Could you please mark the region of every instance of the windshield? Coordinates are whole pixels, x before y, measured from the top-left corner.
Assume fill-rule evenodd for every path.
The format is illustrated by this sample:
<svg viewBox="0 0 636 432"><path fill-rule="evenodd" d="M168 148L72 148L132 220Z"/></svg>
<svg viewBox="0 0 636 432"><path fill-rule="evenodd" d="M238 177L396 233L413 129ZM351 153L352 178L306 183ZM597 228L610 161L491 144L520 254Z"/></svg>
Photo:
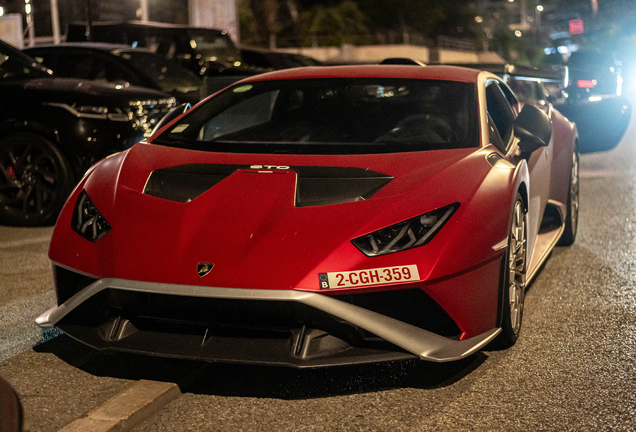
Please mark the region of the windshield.
<svg viewBox="0 0 636 432"><path fill-rule="evenodd" d="M164 91L169 92L177 91L185 93L192 91L197 91L202 85L201 80L193 73L178 63L163 58L153 53L138 51L125 51L114 53L130 63L133 68L144 74Z"/></svg>
<svg viewBox="0 0 636 432"><path fill-rule="evenodd" d="M189 29L188 32L191 38L190 43L193 50L205 60L210 61L226 61L231 63L240 60L240 53L227 34L211 31L204 29Z"/></svg>
<svg viewBox="0 0 636 432"><path fill-rule="evenodd" d="M438 80L378 79L306 79L256 82L234 86L192 111L154 141L159 144L213 151L313 154L379 153L465 148L478 146L478 130L476 91L475 84Z"/></svg>
<svg viewBox="0 0 636 432"><path fill-rule="evenodd" d="M45 77L51 74L47 69L41 66L32 59L14 48L0 41L0 79L31 78Z"/></svg>

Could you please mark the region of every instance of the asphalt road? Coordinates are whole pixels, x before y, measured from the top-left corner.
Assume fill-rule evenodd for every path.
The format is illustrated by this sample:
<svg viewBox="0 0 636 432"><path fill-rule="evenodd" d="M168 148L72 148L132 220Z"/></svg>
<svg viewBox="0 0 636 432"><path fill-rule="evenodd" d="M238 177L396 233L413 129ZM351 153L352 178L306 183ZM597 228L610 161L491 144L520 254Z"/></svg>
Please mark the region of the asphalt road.
<svg viewBox="0 0 636 432"><path fill-rule="evenodd" d="M138 431L440 431L450 430L499 431L627 431L636 430L636 190L636 125L634 121L618 148L607 153L582 156L580 225L576 243L571 247L557 248L527 293L522 337L513 348L503 351L485 351L455 364L411 362L320 370L298 371L294 369L215 365L127 355L99 354L56 332L41 333L32 322L35 317L53 305L52 279L46 254L51 228L30 229L0 228L0 373L15 386L25 407L26 431L55 432L141 379L180 383L182 394L133 430Z"/></svg>

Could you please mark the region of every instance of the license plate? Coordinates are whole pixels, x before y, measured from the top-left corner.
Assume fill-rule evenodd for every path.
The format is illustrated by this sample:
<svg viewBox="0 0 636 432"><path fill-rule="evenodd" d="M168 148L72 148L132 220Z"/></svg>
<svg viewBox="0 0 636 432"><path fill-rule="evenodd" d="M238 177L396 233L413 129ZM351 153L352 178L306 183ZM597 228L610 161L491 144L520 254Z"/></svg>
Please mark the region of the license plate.
<svg viewBox="0 0 636 432"><path fill-rule="evenodd" d="M388 267L344 272L337 272L319 273L319 281L321 289L327 289L353 287L369 286L390 283L398 283L419 280L419 275L417 265L407 265L403 266Z"/></svg>

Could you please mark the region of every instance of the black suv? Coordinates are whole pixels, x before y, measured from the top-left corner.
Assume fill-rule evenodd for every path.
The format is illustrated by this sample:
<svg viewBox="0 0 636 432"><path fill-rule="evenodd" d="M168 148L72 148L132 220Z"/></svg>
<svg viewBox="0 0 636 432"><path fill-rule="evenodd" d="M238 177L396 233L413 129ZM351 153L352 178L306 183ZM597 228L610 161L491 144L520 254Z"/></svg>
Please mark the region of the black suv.
<svg viewBox="0 0 636 432"><path fill-rule="evenodd" d="M174 24L132 21L134 22L95 22L91 24L89 35L86 24L68 24L66 42L81 42L89 40L93 42L105 42L128 45L134 48L146 48L169 59L175 59L193 71L202 76L208 74L210 69L216 72L231 72L241 66L241 54L230 38L226 31L207 28L199 28Z"/></svg>
<svg viewBox="0 0 636 432"><path fill-rule="evenodd" d="M52 224L73 187L92 164L108 155L128 148L151 133L157 121L175 106L175 99L162 92L145 88L94 81L55 77L52 72L18 50L0 40L0 175L0 223L27 226Z"/></svg>
<svg viewBox="0 0 636 432"><path fill-rule="evenodd" d="M169 93L177 99L177 103L189 103L193 105L200 101L202 97L202 79L191 71L175 61L169 60L155 54L146 49L138 48L134 49L129 46L104 43L77 42L54 45L40 45L24 49L23 52L54 72L55 76L74 78L98 80L151 88Z"/></svg>
<svg viewBox="0 0 636 432"><path fill-rule="evenodd" d="M241 54L225 30L192 27L184 25L150 22L129 21L131 22L93 22L88 33L86 23L68 24L66 42L83 42L89 40L93 42L103 42L128 45L134 48L145 48L169 60L175 60L195 73L204 78L204 95L209 95L245 77L253 75L259 72L242 65Z"/></svg>
<svg viewBox="0 0 636 432"><path fill-rule="evenodd" d="M632 108L630 102L623 94L623 88L622 63L616 58L612 52L584 51L577 51L572 54L567 63L569 74L569 78L565 92L567 96L566 102L558 108L564 115L577 124L580 141L580 151L584 153L610 150L618 145L624 136L630 121Z"/></svg>

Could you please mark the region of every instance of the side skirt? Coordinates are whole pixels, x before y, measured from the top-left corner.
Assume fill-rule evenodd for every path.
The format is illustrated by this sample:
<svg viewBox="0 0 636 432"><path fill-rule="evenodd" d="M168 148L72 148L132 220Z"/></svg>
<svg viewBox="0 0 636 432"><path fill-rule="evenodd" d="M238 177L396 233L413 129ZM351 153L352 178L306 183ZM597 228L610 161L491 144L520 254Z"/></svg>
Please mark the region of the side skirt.
<svg viewBox="0 0 636 432"><path fill-rule="evenodd" d="M563 205L554 201L549 200L547 204L539 233L536 240L534 249L528 270L526 282L527 286L534 279L542 265L547 259L560 238L565 227L563 213Z"/></svg>

